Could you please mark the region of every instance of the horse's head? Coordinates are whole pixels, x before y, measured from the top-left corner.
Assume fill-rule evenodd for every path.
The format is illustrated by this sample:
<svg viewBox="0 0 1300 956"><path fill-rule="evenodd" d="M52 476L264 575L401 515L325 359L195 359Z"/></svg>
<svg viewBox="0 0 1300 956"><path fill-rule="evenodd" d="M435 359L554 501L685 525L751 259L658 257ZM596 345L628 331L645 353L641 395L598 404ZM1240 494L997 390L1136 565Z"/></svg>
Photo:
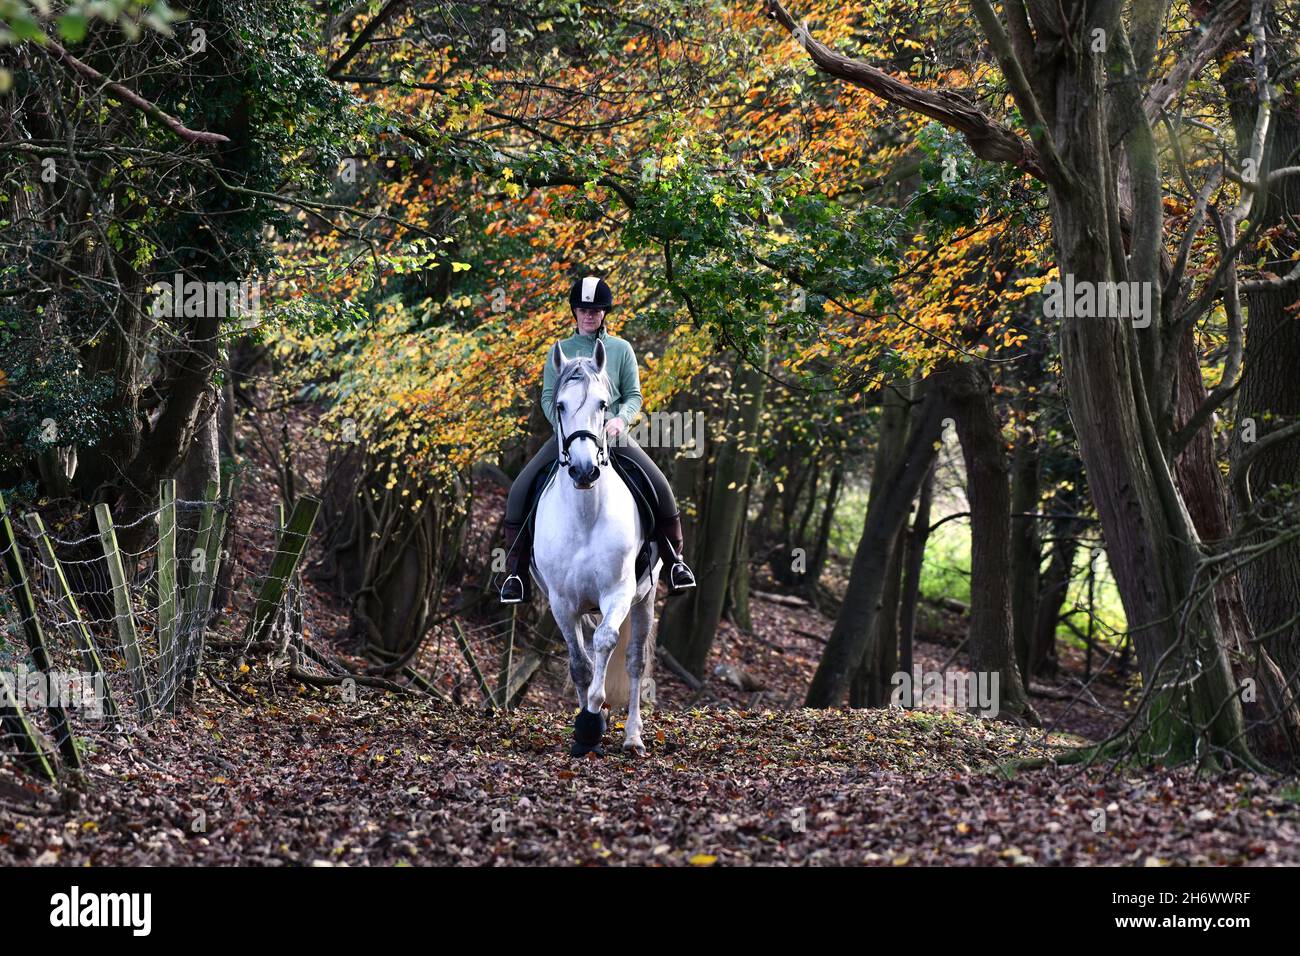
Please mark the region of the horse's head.
<svg viewBox="0 0 1300 956"><path fill-rule="evenodd" d="M597 340L592 357L568 359L557 342L553 348L550 360L557 372L554 396L560 464L566 467L577 489L590 489L600 473L599 465L608 463L604 428L605 414L611 395L611 388L606 372L606 353L603 343Z"/></svg>

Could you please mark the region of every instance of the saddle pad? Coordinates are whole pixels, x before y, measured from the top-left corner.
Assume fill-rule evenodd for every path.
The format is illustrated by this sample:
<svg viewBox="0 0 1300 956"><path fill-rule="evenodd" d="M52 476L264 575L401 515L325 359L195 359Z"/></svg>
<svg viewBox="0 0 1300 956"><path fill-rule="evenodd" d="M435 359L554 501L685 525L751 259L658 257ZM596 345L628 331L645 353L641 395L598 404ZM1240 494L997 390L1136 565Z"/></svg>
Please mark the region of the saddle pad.
<svg viewBox="0 0 1300 956"><path fill-rule="evenodd" d="M557 459L539 471L529 491L527 505L528 503L526 524L529 537L533 535L535 528L536 506L539 500L541 492L555 473L558 467Z"/></svg>
<svg viewBox="0 0 1300 956"><path fill-rule="evenodd" d="M618 454L617 449L612 449L610 458L615 469L628 487L636 503L642 523L642 527L647 537L652 537L657 523L658 497L650 480L643 469L633 460Z"/></svg>
<svg viewBox="0 0 1300 956"><path fill-rule="evenodd" d="M637 506L645 541L636 558L634 574L639 582L652 563L657 553L655 534L658 497L652 484L642 468L634 461L619 455L615 450L610 457L615 470L627 485Z"/></svg>
<svg viewBox="0 0 1300 956"><path fill-rule="evenodd" d="M645 541L637 556L635 567L636 577L639 581L646 572L657 554L657 547L654 543L658 497L648 477L640 466L611 449L610 458L615 471L631 491L640 519ZM530 538L535 531L536 505L541 493L558 469L558 460L540 470L529 493L527 517L528 531Z"/></svg>

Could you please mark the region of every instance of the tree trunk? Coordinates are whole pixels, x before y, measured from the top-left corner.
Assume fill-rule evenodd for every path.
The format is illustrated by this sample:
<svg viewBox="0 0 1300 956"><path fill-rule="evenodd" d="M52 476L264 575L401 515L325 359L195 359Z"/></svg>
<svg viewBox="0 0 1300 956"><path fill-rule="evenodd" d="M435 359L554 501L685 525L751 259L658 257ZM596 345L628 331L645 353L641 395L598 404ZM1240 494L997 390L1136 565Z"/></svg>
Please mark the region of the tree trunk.
<svg viewBox="0 0 1300 956"><path fill-rule="evenodd" d="M966 468L971 520L971 601L969 650L975 672L999 676L999 712L1036 725L1040 722L1029 701L1016 661L1011 620L1010 551L1011 501L1006 452L992 398L992 383L984 366L966 362L956 368L949 389Z"/></svg>
<svg viewBox="0 0 1300 956"><path fill-rule="evenodd" d="M1237 459L1250 447L1240 439L1249 420L1260 439L1270 431L1300 419L1300 376L1295 375L1300 359L1300 323L1296 319L1297 290L1294 286L1246 292L1245 303L1249 315L1232 448ZM1289 681L1293 694L1300 693L1300 542L1292 540L1260 555L1244 565L1240 577L1245 604L1255 632L1261 635L1264 647ZM1243 261L1258 261L1262 268L1279 275L1289 272L1300 249L1300 233L1294 224L1300 213L1300 176L1288 176L1269 189L1260 214L1260 235L1269 238L1242 256ZM1296 94L1279 85L1260 176L1280 167L1295 164L1300 153L1300 118ZM1290 438L1259 454L1251 465L1246 483L1253 501L1267 496L1268 490L1300 486L1300 438ZM1257 109L1254 69L1248 56L1240 56L1225 69L1223 84L1229 99L1240 150L1245 156ZM1295 36L1278 31L1274 22L1268 39L1270 76L1276 81L1280 70L1295 59ZM1262 518L1280 513L1291 503L1288 499L1259 502ZM1246 543L1261 544L1269 535L1255 535Z"/></svg>
<svg viewBox="0 0 1300 956"><path fill-rule="evenodd" d="M892 688L892 677L898 671L899 612L901 591L902 553L907 529L905 523L899 529L890 546L885 583L874 624L874 631L865 653L865 658L856 671L849 690L849 707L882 707L888 704Z"/></svg>
<svg viewBox="0 0 1300 956"><path fill-rule="evenodd" d="M855 669L863 657L873 629L878 605L884 590L890 545L909 512L911 503L932 463L946 410L946 401L938 382L941 372L935 372L922 384L924 397L914 413L903 456L888 475L879 476L881 492L873 507L869 505L862 534L852 564L848 585L838 618L810 685L806 700L808 707L834 707L843 701Z"/></svg>
<svg viewBox="0 0 1300 956"><path fill-rule="evenodd" d="M742 507L742 515L736 535L735 553L732 560L730 580L728 586L728 599L729 613L733 622L742 632L750 633L753 629L750 607L750 566L748 522L748 505L750 488L747 484Z"/></svg>
<svg viewBox="0 0 1300 956"><path fill-rule="evenodd" d="M923 482L910 532L907 537L904 577L900 599L899 672L911 674L913 667L913 650L917 610L926 545L929 537L932 502L936 468L932 465Z"/></svg>
<svg viewBox="0 0 1300 956"><path fill-rule="evenodd" d="M849 703L852 707L881 706L888 696L886 688L893 671L883 672L886 661L896 659L896 650L884 646L897 640L898 582L900 563L897 547L900 537L896 534L889 539L884 565L886 577L870 638L850 684ZM883 477L891 473L903 457L907 439L910 408L909 396L894 388L885 388L882 393L881 410L878 423L878 440L868 497L868 513L884 492Z"/></svg>
<svg viewBox="0 0 1300 956"><path fill-rule="evenodd" d="M1191 594L1199 542L1170 474L1147 403L1137 332L1127 320L1068 317L1061 318L1061 353L1074 425L1146 687L1150 693L1139 730L1139 749L1153 759L1181 762L1206 754L1206 746L1248 758L1241 712L1230 670L1220 646L1218 621L1213 608L1181 613ZM1079 282L1146 281L1154 287L1152 309L1158 317L1158 266L1151 251L1151 221L1160 221L1159 171L1154 151L1128 156L1138 196L1133 217L1143 231L1134 237L1131 277L1120 240L1119 213L1108 138L1104 65L1089 45L1087 31L1097 25L1080 16L1050 78L1053 137L1069 180L1049 187L1055 238L1061 272ZM1144 118L1134 116L1130 140L1150 131ZM1146 343L1159 332L1153 321Z"/></svg>
<svg viewBox="0 0 1300 956"><path fill-rule="evenodd" d="M1028 673L1034 676L1055 677L1057 672L1056 633L1062 606L1068 595L1078 543L1074 536L1078 522L1067 518L1053 520L1051 525L1053 544L1047 570L1043 577L1034 624Z"/></svg>
<svg viewBox="0 0 1300 956"><path fill-rule="evenodd" d="M683 540L683 553L688 557L688 563L693 563L703 510L700 505L706 485L707 466L713 453L705 446L705 436L696 436L703 453L693 457L679 455L672 460L671 486L680 511Z"/></svg>
<svg viewBox="0 0 1300 956"><path fill-rule="evenodd" d="M1012 466L1011 505L1011 545L1010 566L1012 623L1016 661L1021 674L1027 683L1031 673L1030 660L1039 593L1039 581L1042 553L1037 518L1026 516L1038 511L1040 487L1039 450L1031 416L1016 443Z"/></svg>
<svg viewBox="0 0 1300 956"><path fill-rule="evenodd" d="M817 590L829 549L829 540L836 506L844 478L845 468L842 454L836 462L822 510L816 538L813 542L804 584L805 595L815 606L817 603Z"/></svg>
<svg viewBox="0 0 1300 956"><path fill-rule="evenodd" d="M700 518L698 561L695 566L698 586L667 604L660 633L660 642L694 676L703 677L724 607L737 534L744 517L745 490L748 483L752 458L750 438L754 433L762 407L766 375L738 358L732 380L731 397L733 411L729 433L732 438L718 449L712 470L707 506ZM766 368L766 347L758 364Z"/></svg>
<svg viewBox="0 0 1300 956"><path fill-rule="evenodd" d="M388 459L376 459L354 445L345 445L333 457L322 509L336 591L350 600L351 634L363 642L365 655L391 672L406 663L418 650L432 612L438 604L451 564L451 557L460 551L465 527L463 501L469 493L459 481L451 488L430 487L421 476L401 473ZM417 509L410 506L411 501L423 502Z"/></svg>

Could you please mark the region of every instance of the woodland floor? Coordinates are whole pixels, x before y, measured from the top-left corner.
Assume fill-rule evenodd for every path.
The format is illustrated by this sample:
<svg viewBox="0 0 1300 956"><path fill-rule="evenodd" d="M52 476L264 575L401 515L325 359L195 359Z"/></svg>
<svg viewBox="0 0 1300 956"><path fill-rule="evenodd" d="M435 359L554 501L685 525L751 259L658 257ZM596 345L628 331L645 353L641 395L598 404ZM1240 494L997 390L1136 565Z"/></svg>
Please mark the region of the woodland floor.
<svg viewBox="0 0 1300 956"><path fill-rule="evenodd" d="M771 864L1127 865L1300 863L1300 826L1294 794L1252 776L1200 779L1187 772L1125 774L1057 769L1026 771L1007 781L989 769L1010 757L1034 753L1023 731L959 714L891 710L761 711L716 708L657 712L646 722L647 756L639 759L618 752L616 733L606 758L567 756L568 714L533 709L495 717L467 708L361 689L357 702L343 706L327 692L282 688L246 704L206 685L194 711L155 725L136 751L102 748L90 759L90 785L49 806L31 786L0 783L0 862L7 864L183 864L320 865L620 863L682 865ZM1104 830L1093 826L1105 810Z"/></svg>
<svg viewBox="0 0 1300 956"><path fill-rule="evenodd" d="M568 756L572 705L559 656L549 658L519 709L507 715L485 713L473 683L423 657L421 671L442 676L453 702L359 687L355 701L343 702L338 688L305 688L265 661L212 660L192 708L147 726L132 749L111 738L94 739L84 782L58 793L16 773L0 755L0 864L127 865L663 864L1084 865L1300 864L1300 791L1292 783L1241 773L1209 778L1184 770L1059 767L1020 771L1009 779L996 770L1011 760L1106 736L1120 721L1134 685L1107 668L1082 687L1083 661L1077 649L1065 652L1058 681L1032 698L1048 732L945 710L849 709L814 711L798 706L833 622L826 614L763 597L759 581L750 636L724 621L715 644L714 672L696 692L659 666L656 708L645 721L646 757L623 755L618 722L606 737L607 757ZM963 667L960 616L925 605L915 655L922 668ZM307 640L347 659L343 614L309 583ZM269 513L275 492L273 474L253 472L245 487L270 489L254 510ZM489 537L499 504L489 492L477 521L480 538ZM726 677L743 670L753 690L740 690Z"/></svg>
<svg viewBox="0 0 1300 956"><path fill-rule="evenodd" d="M660 670L658 708L646 718L647 755L640 759L619 752L620 727L606 735L606 757L570 758L568 705L541 698L508 715L488 715L480 707L359 687L356 702L342 703L337 688L305 688L254 660L246 672L218 662L191 710L150 725L132 749L101 740L91 756L85 785L57 794L0 768L0 864L133 865L663 864L1084 865L1300 864L1300 791L1247 773L1209 779L1189 773L1068 767L1025 770L1008 779L995 770L1012 759L1046 754L1043 733L950 711L808 710L712 679L700 695ZM764 642L722 634L719 657L776 686L811 671L820 642L782 627L785 616L798 612L799 631L828 632L830 619L760 600L754 605ZM1104 729L1113 722L1124 691L1105 678L1092 685L1107 711L1035 697L1044 720ZM918 646L918 659L937 667L952 650L932 639ZM1047 739L1054 746L1082 739L1062 731Z"/></svg>

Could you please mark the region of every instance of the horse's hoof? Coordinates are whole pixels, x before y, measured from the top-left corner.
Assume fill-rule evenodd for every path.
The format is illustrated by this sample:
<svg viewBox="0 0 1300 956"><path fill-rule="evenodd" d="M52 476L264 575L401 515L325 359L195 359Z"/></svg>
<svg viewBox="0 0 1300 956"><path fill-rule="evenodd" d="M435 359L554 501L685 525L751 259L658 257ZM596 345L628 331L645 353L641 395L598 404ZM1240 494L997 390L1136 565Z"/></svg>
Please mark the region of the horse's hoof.
<svg viewBox="0 0 1300 956"><path fill-rule="evenodd" d="M634 751L637 757L644 757L646 753L646 749L643 743L638 740L625 740L622 745L623 752Z"/></svg>
<svg viewBox="0 0 1300 956"><path fill-rule="evenodd" d="M583 708L575 716L573 740L571 756L582 756L588 753L594 752L601 756L605 755L601 745L606 726L606 719L604 711L594 714Z"/></svg>

